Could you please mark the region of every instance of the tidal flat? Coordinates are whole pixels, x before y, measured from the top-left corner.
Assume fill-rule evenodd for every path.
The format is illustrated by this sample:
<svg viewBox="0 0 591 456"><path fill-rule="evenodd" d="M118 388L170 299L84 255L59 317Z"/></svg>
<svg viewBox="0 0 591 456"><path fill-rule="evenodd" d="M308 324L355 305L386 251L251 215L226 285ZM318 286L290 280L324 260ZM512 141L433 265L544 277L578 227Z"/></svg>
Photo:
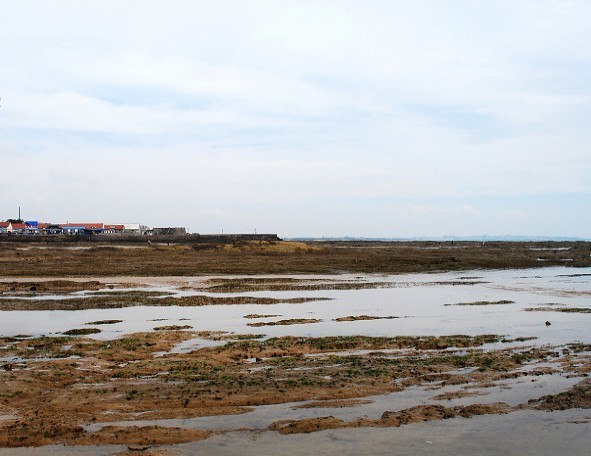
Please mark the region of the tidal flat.
<svg viewBox="0 0 591 456"><path fill-rule="evenodd" d="M476 267L473 252L462 258L462 246L417 244L398 247L421 253L445 249L439 269L416 262L412 272L389 265L370 273L333 261L332 271L303 267L312 255L334 255L316 244L277 250L241 246L205 253L219 258L210 272L167 275L167 266L154 275L135 274L161 254L164 265L183 252L191 257L205 251L186 246L163 247L132 268L120 268L118 273L105 274L103 255L109 252L112 264L126 259L118 247L78 250L40 249L45 263L48 252L71 259L48 275L25 268L17 275L14 263L0 279L0 454L264 454L308 454L316 450L323 454L392 454L392 441L397 441L397 455L430 450L434 454L495 454L513 439L515 452L530 442L532 454L551 454L560 448L568 454L586 454L591 420L591 315L587 313L591 297L591 268L588 245L546 247L506 244L506 266L501 266L500 246L465 246L465 250L490 249L498 253L482 255L485 266ZM536 260L515 266L516 250L548 255L554 264ZM267 255L278 265L277 256L300 267L275 273L261 258ZM236 263L253 261L253 255L262 261L259 274L241 273ZM369 264L378 249L395 250L396 246L368 244L359 258ZM5 258L36 250L0 245L0 257ZM68 273L80 254L87 265L77 274ZM578 268L563 266L562 257L578 257ZM505 428L509 421L525 431L514 435ZM225 256L229 271L219 272ZM445 262L451 250L456 261ZM97 261L97 274L92 273L92 262Z"/></svg>

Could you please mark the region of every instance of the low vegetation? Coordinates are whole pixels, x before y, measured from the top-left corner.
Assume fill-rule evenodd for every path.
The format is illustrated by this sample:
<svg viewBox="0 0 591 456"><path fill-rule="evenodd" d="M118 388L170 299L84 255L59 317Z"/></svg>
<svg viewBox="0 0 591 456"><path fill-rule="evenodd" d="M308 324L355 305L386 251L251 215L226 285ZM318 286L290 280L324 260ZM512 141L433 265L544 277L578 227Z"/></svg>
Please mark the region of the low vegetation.
<svg viewBox="0 0 591 456"><path fill-rule="evenodd" d="M391 316L378 316L360 315L356 316L352 315L350 316L340 317L335 319L335 321L340 322L363 321L369 320L390 319L396 319L401 317Z"/></svg>
<svg viewBox="0 0 591 456"><path fill-rule="evenodd" d="M307 324L318 323L322 320L316 319L309 319L300 318L296 319L290 319L275 321L268 322L264 322L248 323L247 325L252 327L273 326L284 326L288 325Z"/></svg>
<svg viewBox="0 0 591 456"><path fill-rule="evenodd" d="M569 346L564 356L552 347L482 350L481 345L504 340L497 335L426 337L382 337L350 336L313 338L305 337L285 337L253 340L251 335L184 331L167 328L163 331L133 334L108 342L81 337L0 338L0 357L12 357L18 361L0 365L0 415L11 414L14 418L0 420L0 446L8 447L56 444L129 444L146 445L206 439L212 432L159 427L146 424L144 420L236 414L248 412L258 405L300 402L303 407L351 407L367 403L369 397L402 390L409 387L423 387L433 392L434 400L448 400L454 396L435 397L439 388L456 387L459 397L470 398L473 388L507 384L511 380L563 372L583 376L591 370L588 346ZM493 413L506 413L516 409L505 404L473 404L458 406L423 405L398 411L385 410L379 419L360 418L348 421L325 417L269 423L270 429L283 433L311 432L331 428L370 426L397 426L419 421ZM567 392L520 405L548 409L589 406L589 383L582 383ZM224 345L199 349L189 353L170 353L173 346L196 337L229 340ZM138 426L119 427L109 423L123 420L136 421ZM90 423L97 427L95 432L89 432L83 426ZM557 368L546 367L551 360Z"/></svg>
<svg viewBox="0 0 591 456"><path fill-rule="evenodd" d="M504 305L513 304L516 302L509 300L500 300L496 301L483 301L467 302L451 304L445 304L445 306L477 306L500 305Z"/></svg>
<svg viewBox="0 0 591 456"><path fill-rule="evenodd" d="M572 313L591 313L591 308L587 307L551 307L545 306L543 307L533 307L524 309L525 311L534 312L551 312Z"/></svg>
<svg viewBox="0 0 591 456"><path fill-rule="evenodd" d="M107 295L71 298L41 299L37 300L23 299L16 297L0 297L0 310L72 310L95 309L107 309L137 306L195 306L220 305L263 304L267 305L278 304L298 304L307 302L331 300L328 298L315 297L303 298L288 298L282 299L266 297L235 296L231 297L218 297L206 295L197 295L174 297L168 295L161 297L145 291L130 291L122 294L112 293Z"/></svg>
<svg viewBox="0 0 591 456"><path fill-rule="evenodd" d="M588 242L485 242L300 242L296 243L274 242L241 242L229 245L190 243L159 247L144 246L130 249L115 243L99 248L92 242L78 241L77 247L88 245L89 249L71 249L71 242L54 242L45 246L35 243L27 244L27 249L22 249L23 243L13 243L9 238L0 241L0 261L3 277L20 277L25 270L29 276L44 277L75 277L127 275L132 276L188 276L204 274L321 274L347 272L370 273L398 273L478 269L539 267L541 259L545 265L591 266L591 248ZM569 249L547 250L557 246Z"/></svg>
<svg viewBox="0 0 591 456"><path fill-rule="evenodd" d="M63 334L68 335L83 335L96 334L101 332L101 330L97 328L81 328L77 329L73 329L65 331Z"/></svg>

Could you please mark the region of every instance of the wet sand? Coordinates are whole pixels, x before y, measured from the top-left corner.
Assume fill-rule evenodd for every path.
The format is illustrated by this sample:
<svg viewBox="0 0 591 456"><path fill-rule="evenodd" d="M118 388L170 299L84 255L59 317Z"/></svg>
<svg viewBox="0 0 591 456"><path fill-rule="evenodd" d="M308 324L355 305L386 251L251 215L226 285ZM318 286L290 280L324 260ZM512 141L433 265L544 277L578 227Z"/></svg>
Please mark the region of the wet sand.
<svg viewBox="0 0 591 456"><path fill-rule="evenodd" d="M0 366L0 454L392 454L556 454L588 454L587 437L591 420L591 340L586 310L591 292L589 269L558 268L391 276L382 274L158 277L2 277L0 286ZM560 256L573 251L555 250ZM42 324L37 315L51 320ZM142 318L139 327L131 318ZM11 328L21 325L19 334Z"/></svg>
<svg viewBox="0 0 591 456"><path fill-rule="evenodd" d="M13 362L4 361L0 374L4 388L0 402L1 422L0 445L11 447L48 445L58 443L73 445L132 443L151 447L209 438L213 433L244 429L276 431L281 434L305 434L332 429L371 427L400 427L415 423L513 413L522 410L552 410L591 408L591 384L584 378L591 373L591 346L572 344L557 351L556 347L512 348L510 342L497 336L409 337L380 338L356 337L251 339L235 336L225 344L184 353L172 353L173 346L193 336L190 332L167 330L133 335L106 342L79 337L57 338L15 338L2 340L3 352L13 357ZM483 350L483 345L510 344L506 349Z"/></svg>

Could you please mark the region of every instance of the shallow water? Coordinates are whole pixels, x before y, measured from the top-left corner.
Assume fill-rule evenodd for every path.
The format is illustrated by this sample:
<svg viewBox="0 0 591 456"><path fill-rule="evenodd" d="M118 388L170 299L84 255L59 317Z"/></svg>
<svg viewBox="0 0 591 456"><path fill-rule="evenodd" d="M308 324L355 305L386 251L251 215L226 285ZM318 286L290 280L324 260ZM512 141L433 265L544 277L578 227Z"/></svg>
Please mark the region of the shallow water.
<svg viewBox="0 0 591 456"><path fill-rule="evenodd" d="M369 428L326 431L305 435L286 436L268 432L258 434L244 433L235 433L220 435L204 441L178 446L178 455L198 454L219 455L239 454L244 455L277 454L304 455L312 454L319 455L474 455L589 455L588 436L591 429L591 423L573 424L568 421L589 419L589 412L571 411L550 413L540 412L518 412L502 416L484 416L467 419L458 418L436 422L421 423L394 428Z"/></svg>
<svg viewBox="0 0 591 456"><path fill-rule="evenodd" d="M314 401L296 402L257 406L252 407L252 411L243 414L211 416L181 419L141 420L141 415L134 421L102 422L85 426L85 431L94 432L106 426L157 426L220 431L234 429L266 430L271 423L282 420L297 420L316 417L331 416L347 421L353 421L358 418L379 419L384 411L398 411L421 404L438 404L447 407L468 405L474 403L487 404L503 402L513 405L523 404L524 399L532 396L539 397L550 394L556 394L573 386L582 380L578 377L554 374L540 376L532 375L499 382L493 387L478 386L470 391L479 395L468 396L447 400L438 400L434 396L451 391L463 391L467 384L449 386L435 389L437 382L429 386L408 387L401 391L387 394L363 397L362 399L370 402L347 407L322 407L304 408L298 407Z"/></svg>
<svg viewBox="0 0 591 456"><path fill-rule="evenodd" d="M257 456L270 454L295 456L302 455L412 455L457 456L472 455L495 456L499 455L542 456L566 455L573 456L588 456L591 431L591 413L587 410L574 409L554 412L520 411L505 415L476 416L470 419L456 418L447 420L413 424L394 428L369 428L330 430L310 434L282 435L272 431L256 432L243 431L219 434L203 441L177 445L158 447L166 454L183 455L204 455L219 456L226 455ZM90 455L113 455L127 450L126 446L73 447L57 446L30 448L0 449L0 455L20 456L25 455L39 456Z"/></svg>
<svg viewBox="0 0 591 456"><path fill-rule="evenodd" d="M589 307L591 303L591 274L591 268L552 267L526 270L476 271L430 274L410 274L391 276L376 275L310 276L288 276L301 279L316 278L364 282L389 282L388 288L346 290L282 291L212 294L219 297L242 296L284 298L309 297L324 297L332 300L293 304L260 305L254 304L181 307L140 306L115 309L93 309L74 311L0 311L0 336L31 335L56 335L74 328L87 327L86 323L99 320L124 320L120 323L98 326L102 332L88 337L108 339L139 331L149 331L158 326L181 324L192 326L194 330L222 331L243 334L264 334L268 337L288 335L300 336L365 335L369 336L479 334L492 333L513 337L538 337L534 344L563 344L577 341L591 343L590 314L547 312L525 312L524 308L557 304L572 307ZM205 294L199 291L180 290L183 285L202 282L203 278L157 279L142 278L142 289L172 292L180 295ZM320 323L283 326L248 327L247 323L268 322L297 318L320 318ZM401 318L363 321L335 322L339 317L364 314L375 316L395 316ZM511 300L515 304L476 306L456 306L452 304L480 301L494 301ZM245 319L245 315L254 313L281 315L273 318ZM116 278L109 278L109 283L116 282ZM544 325L547 320L551 322L551 326Z"/></svg>
<svg viewBox="0 0 591 456"><path fill-rule="evenodd" d="M102 320L123 320L119 323L97 326L103 332L88 337L108 339L139 331L149 331L158 326L189 325L195 330L222 331L240 334L263 334L267 337L288 335L305 336L351 335L388 336L407 335L498 334L510 337L537 337L533 341L491 345L484 348L505 348L523 345L561 345L577 341L591 344L591 314L548 312L525 312L526 308L552 304L570 307L591 307L591 268L552 267L538 269L395 275L282 276L301 279L320 278L338 281L387 282L387 287L354 290L276 291L237 293L208 293L215 296L244 296L281 298L322 297L332 299L301 304L181 306L164 307L150 306L72 311L0 311L0 336L31 335L57 335L69 329L87 327L85 323ZM303 435L283 435L265 430L272 421L331 415L348 421L361 417L376 419L386 410L399 410L419 404L438 404L451 406L502 401L512 405L521 404L525 399L564 391L579 382L580 378L555 374L551 375L530 375L500 382L489 388L479 387L472 390L480 395L443 400L434 399L437 395L460 390L467 385L446 386L442 388L410 387L400 392L362 398L371 402L349 407L295 408L299 403L260 406L245 414L173 420L120 422L116 424L174 426L219 431L246 428L252 431L223 432L207 440L162 448L180 455L341 454L346 455L401 454L458 455L471 454L494 455L551 455L556 454L589 455L589 436L591 432L591 410L569 410L562 412L519 411L506 415L479 416L468 419L461 418L382 429L372 428L335 430ZM176 278L108 279L107 283L138 283L142 290L164 291L183 296L205 293L180 288L203 283L203 277ZM0 449L0 455L21 455L112 454L126 450L124 446L78 447L49 446L40 448ZM284 326L248 327L247 323L276 321L294 318L317 318L320 323ZM193 338L174 347L173 352L185 352L224 342ZM343 322L333 320L351 315L396 316L396 319ZM515 301L505 305L457 306L453 304L502 300ZM249 320L243 316L256 313L280 316ZM109 423L88 425L89 432ZM12 419L7 415L1 415L0 420ZM552 367L550 362L536 367Z"/></svg>

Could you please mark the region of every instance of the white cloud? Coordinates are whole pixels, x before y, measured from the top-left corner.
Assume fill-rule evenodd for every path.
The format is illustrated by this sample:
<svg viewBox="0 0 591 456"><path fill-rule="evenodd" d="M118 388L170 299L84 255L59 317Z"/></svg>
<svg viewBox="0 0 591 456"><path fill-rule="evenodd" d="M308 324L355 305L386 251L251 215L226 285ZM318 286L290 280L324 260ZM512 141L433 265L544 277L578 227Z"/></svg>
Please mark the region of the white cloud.
<svg viewBox="0 0 591 456"><path fill-rule="evenodd" d="M85 216L110 218L110 214L151 223L174 219L195 227L221 219L235 227L276 226L295 234L392 234L435 230L502 231L504 219L519 220L521 229L534 232L540 225L529 199L551 194L577 200L568 214L589 214L581 196L591 194L588 116L590 105L591 48L586 46L591 28L591 4L583 1L556 2L462 1L458 2L350 1L265 1L143 2L140 9L135 2L61 0L54 2L28 1L4 4L0 44L2 59L0 125L0 203L6 208L19 199L52 217L74 210ZM390 202L407 199L400 220L381 220ZM45 190L13 192L23 174ZM557 233L574 229L565 223L551 226ZM576 229L583 235L589 215ZM491 207L483 208L478 199L486 199ZM507 198L520 202L508 206Z"/></svg>

